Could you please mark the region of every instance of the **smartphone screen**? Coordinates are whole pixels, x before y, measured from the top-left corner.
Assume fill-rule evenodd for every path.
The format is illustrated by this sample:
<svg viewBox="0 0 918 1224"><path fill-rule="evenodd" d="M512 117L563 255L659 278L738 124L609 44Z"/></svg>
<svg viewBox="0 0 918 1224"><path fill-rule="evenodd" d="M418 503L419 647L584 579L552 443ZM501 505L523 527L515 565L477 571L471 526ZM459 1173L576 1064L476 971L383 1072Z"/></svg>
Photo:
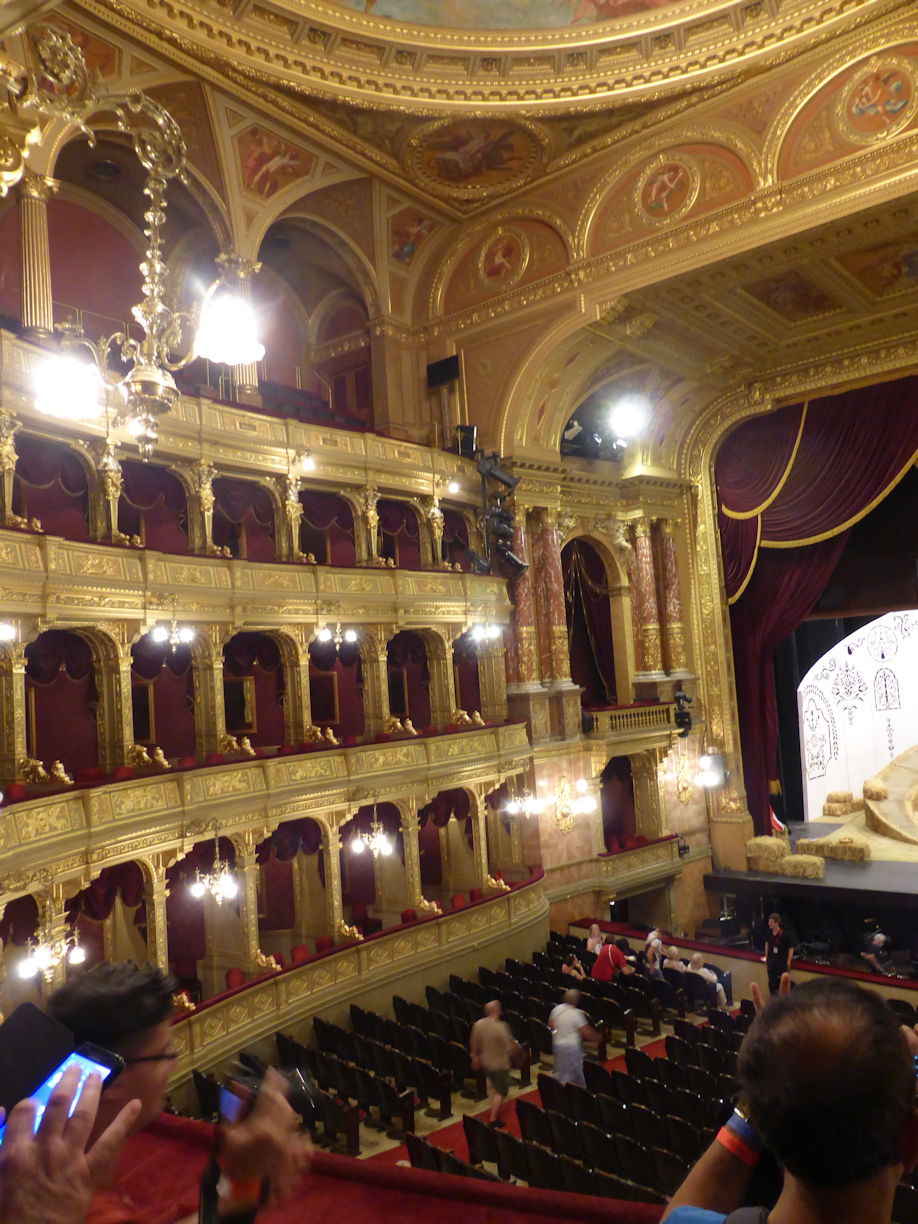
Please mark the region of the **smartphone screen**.
<svg viewBox="0 0 918 1224"><path fill-rule="evenodd" d="M112 1073L114 1067L95 1060L86 1054L77 1050L68 1055L29 1098L36 1103L35 1130L37 1131L46 1106L53 1092L67 1070L74 1066L78 1066L82 1074L68 1114L72 1115L79 1101L87 1077L94 1072L100 1075L103 1081ZM0 1144L5 1136L6 1125L0 1126Z"/></svg>

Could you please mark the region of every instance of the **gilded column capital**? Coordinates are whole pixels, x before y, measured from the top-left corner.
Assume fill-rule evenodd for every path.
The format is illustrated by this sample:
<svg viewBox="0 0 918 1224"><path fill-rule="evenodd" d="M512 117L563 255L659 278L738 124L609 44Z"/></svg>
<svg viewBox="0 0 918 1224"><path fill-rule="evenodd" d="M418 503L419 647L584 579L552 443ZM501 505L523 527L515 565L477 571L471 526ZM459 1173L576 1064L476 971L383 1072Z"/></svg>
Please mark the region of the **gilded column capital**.
<svg viewBox="0 0 918 1224"><path fill-rule="evenodd" d="M653 520L659 532L664 536L671 537L674 533L676 525L675 521L669 518L663 517L659 517Z"/></svg>
<svg viewBox="0 0 918 1224"><path fill-rule="evenodd" d="M236 277L243 281L249 280L260 271L262 266L261 262L248 259L231 250L219 253L215 261L223 273L228 277Z"/></svg>
<svg viewBox="0 0 918 1224"><path fill-rule="evenodd" d="M639 538L650 538L652 527L652 520L645 518L640 518L633 521L633 528L635 536Z"/></svg>
<svg viewBox="0 0 918 1224"><path fill-rule="evenodd" d="M20 199L26 199L45 204L59 190L59 183L52 178L38 174L26 168L16 186L16 190Z"/></svg>

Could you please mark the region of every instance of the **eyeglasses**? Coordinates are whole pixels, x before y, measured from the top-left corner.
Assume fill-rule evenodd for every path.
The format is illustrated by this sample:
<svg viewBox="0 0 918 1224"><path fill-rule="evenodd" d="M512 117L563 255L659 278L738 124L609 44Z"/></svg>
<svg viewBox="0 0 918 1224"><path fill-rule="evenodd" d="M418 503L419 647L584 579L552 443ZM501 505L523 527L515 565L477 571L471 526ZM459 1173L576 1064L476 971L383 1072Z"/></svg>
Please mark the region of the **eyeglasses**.
<svg viewBox="0 0 918 1224"><path fill-rule="evenodd" d="M174 1050L169 1050L162 1053L152 1055L122 1058L125 1065L148 1062L173 1061L180 1057L180 1051Z"/></svg>

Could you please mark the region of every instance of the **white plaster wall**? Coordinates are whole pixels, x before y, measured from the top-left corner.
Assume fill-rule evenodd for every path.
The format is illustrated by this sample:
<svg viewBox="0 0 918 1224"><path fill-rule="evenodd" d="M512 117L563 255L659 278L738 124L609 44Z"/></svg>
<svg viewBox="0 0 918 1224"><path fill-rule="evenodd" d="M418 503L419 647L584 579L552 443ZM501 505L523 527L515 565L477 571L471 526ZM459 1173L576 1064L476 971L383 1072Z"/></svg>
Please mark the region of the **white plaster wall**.
<svg viewBox="0 0 918 1224"><path fill-rule="evenodd" d="M861 795L863 783L918 740L918 610L886 613L833 647L808 671L797 691L805 815L807 819L820 816L825 798L830 791L851 790L856 798Z"/></svg>

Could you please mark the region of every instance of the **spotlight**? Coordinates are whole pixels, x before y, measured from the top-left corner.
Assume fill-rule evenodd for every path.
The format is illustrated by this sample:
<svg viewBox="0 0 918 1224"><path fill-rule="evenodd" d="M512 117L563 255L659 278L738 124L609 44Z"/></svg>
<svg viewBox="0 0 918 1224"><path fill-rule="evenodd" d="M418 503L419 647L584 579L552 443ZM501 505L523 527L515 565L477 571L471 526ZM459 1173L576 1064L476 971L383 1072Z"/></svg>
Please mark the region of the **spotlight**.
<svg viewBox="0 0 918 1224"><path fill-rule="evenodd" d="M482 476L496 480L507 488L511 492L516 488L521 477L508 474L500 465L500 457L495 453L489 456L482 457L478 464L478 471Z"/></svg>
<svg viewBox="0 0 918 1224"><path fill-rule="evenodd" d="M10 642L15 640L17 635L15 626L9 622L0 622L0 642Z"/></svg>
<svg viewBox="0 0 918 1224"><path fill-rule="evenodd" d="M327 626L317 633L317 640L324 643L331 641L333 636L331 631Z"/></svg>
<svg viewBox="0 0 918 1224"><path fill-rule="evenodd" d="M482 574L491 574L491 568L490 562L475 551L471 549L466 549L464 553L464 558L473 568L475 572Z"/></svg>
<svg viewBox="0 0 918 1224"><path fill-rule="evenodd" d="M448 483L447 490L451 495L455 495L459 492L460 488L459 481L453 480Z"/></svg>
<svg viewBox="0 0 918 1224"><path fill-rule="evenodd" d="M613 405L609 413L609 423L617 438L626 440L633 437L641 431L649 414L649 403L643 396L635 395L626 395Z"/></svg>
<svg viewBox="0 0 918 1224"><path fill-rule="evenodd" d="M687 738L692 728L692 716L687 707L692 703L692 698L686 694L682 689L674 691L673 697L676 708L674 714L674 722L678 729L678 738Z"/></svg>

